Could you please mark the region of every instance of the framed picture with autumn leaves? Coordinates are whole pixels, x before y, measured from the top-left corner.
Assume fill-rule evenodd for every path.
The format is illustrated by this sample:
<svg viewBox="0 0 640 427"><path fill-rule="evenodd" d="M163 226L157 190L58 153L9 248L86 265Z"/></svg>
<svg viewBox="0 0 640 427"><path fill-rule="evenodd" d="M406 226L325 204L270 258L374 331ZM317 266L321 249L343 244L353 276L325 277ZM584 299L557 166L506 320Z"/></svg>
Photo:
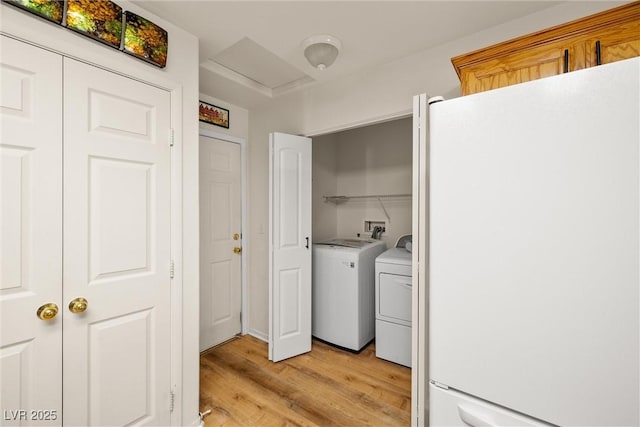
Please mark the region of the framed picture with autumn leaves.
<svg viewBox="0 0 640 427"><path fill-rule="evenodd" d="M162 68L166 67L168 51L168 33L163 28L141 16L129 11L123 11L122 7L110 0L0 0L4 3L12 5L53 22L126 53Z"/></svg>
<svg viewBox="0 0 640 427"><path fill-rule="evenodd" d="M164 68L166 65L168 49L168 35L167 31L150 21L130 11L125 11L125 24L124 43L123 47L125 52L158 66Z"/></svg>
<svg viewBox="0 0 640 427"><path fill-rule="evenodd" d="M66 27L83 34L117 49L120 48L122 36L122 20L123 8L111 1L79 0L67 0Z"/></svg>
<svg viewBox="0 0 640 427"><path fill-rule="evenodd" d="M199 101L199 121L207 123L226 128L229 129L229 110L210 104L205 102Z"/></svg>
<svg viewBox="0 0 640 427"><path fill-rule="evenodd" d="M64 0L2 0L4 3L15 6L19 8L58 24L62 24L63 16Z"/></svg>

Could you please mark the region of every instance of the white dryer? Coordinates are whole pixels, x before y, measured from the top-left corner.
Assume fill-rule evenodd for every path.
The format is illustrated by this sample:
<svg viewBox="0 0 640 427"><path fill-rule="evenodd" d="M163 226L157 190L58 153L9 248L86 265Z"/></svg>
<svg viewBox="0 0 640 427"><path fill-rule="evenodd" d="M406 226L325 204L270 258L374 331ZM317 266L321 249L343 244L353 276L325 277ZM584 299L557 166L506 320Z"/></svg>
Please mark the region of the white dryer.
<svg viewBox="0 0 640 427"><path fill-rule="evenodd" d="M411 368L411 347L412 281L412 254L404 246L389 249L377 257L375 265L376 297L376 356Z"/></svg>
<svg viewBox="0 0 640 427"><path fill-rule="evenodd" d="M385 250L385 243L379 240L343 239L333 239L329 241L313 244L312 315L312 335L320 339L341 347L355 351L360 350L375 337L375 315L374 311L375 295L375 258Z"/></svg>

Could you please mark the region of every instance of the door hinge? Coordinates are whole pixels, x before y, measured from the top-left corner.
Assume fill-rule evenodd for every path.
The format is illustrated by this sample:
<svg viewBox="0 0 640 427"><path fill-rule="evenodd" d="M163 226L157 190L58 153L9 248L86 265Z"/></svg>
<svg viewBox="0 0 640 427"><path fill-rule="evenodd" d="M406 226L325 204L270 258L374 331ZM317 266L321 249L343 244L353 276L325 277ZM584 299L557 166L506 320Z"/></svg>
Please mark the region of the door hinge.
<svg viewBox="0 0 640 427"><path fill-rule="evenodd" d="M172 279L174 278L175 270L175 265L173 260L171 260L170 263L170 278Z"/></svg>
<svg viewBox="0 0 640 427"><path fill-rule="evenodd" d="M170 404L169 409L171 413L174 411L175 403L175 393L172 389L170 392Z"/></svg>
<svg viewBox="0 0 640 427"><path fill-rule="evenodd" d="M174 146L175 134L174 130L172 127L170 130L170 147L172 147Z"/></svg>

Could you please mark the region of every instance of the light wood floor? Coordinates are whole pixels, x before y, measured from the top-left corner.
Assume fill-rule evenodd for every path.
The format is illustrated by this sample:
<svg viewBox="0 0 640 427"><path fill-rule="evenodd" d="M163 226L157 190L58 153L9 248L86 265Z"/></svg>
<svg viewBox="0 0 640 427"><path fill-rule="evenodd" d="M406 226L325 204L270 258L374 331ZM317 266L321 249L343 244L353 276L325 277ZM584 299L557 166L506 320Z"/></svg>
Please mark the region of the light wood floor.
<svg viewBox="0 0 640 427"><path fill-rule="evenodd" d="M314 340L312 352L277 363L268 362L268 348L266 343L248 335L221 345L200 356L200 411L211 408L212 412L205 420L205 426L336 426L346 427L365 426L410 426L411 369L375 358L375 345L371 344L358 354L353 354Z"/></svg>

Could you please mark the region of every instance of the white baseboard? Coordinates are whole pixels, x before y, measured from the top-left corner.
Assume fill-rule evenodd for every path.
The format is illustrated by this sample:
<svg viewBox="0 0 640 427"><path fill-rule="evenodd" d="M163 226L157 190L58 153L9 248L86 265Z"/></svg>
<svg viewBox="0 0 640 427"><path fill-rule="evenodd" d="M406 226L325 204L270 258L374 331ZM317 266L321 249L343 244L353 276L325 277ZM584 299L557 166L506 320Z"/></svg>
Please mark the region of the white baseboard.
<svg viewBox="0 0 640 427"><path fill-rule="evenodd" d="M249 330L248 329L247 334L252 336L265 342L269 342L268 335L258 331L253 330Z"/></svg>

